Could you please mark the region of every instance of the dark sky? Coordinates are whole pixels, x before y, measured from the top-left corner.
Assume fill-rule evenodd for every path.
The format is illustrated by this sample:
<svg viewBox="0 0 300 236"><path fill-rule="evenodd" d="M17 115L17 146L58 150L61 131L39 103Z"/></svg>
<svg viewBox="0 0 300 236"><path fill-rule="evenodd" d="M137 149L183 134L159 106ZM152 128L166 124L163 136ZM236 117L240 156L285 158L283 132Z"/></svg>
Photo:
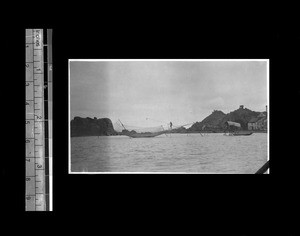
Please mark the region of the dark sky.
<svg viewBox="0 0 300 236"><path fill-rule="evenodd" d="M245 61L232 61L228 60L216 61L197 61L193 60L185 61L127 61L122 60L114 61L76 61L70 60L70 113L71 119L75 116L105 118L110 118L114 124L119 118L125 124L141 126L155 126L167 123L171 121L176 125L184 124L202 120L214 110L221 110L226 113L234 110L243 105L250 110L263 111L268 103L268 83L267 78L268 60ZM150 118L157 121L152 121L145 118Z"/></svg>

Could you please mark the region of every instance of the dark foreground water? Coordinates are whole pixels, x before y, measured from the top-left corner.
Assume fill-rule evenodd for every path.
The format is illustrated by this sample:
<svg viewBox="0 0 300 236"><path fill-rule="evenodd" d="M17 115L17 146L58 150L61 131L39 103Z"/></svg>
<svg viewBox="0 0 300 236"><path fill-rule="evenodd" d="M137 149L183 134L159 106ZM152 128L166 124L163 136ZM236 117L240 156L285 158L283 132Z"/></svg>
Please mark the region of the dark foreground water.
<svg viewBox="0 0 300 236"><path fill-rule="evenodd" d="M181 134L163 135L153 138L137 138L135 139L124 136L77 137L71 138L71 155L70 159L71 167L71 172L185 172L189 173L193 172L202 173L254 173L268 160L267 133L255 133L249 136L225 136L222 134L207 134L203 136L199 134Z"/></svg>

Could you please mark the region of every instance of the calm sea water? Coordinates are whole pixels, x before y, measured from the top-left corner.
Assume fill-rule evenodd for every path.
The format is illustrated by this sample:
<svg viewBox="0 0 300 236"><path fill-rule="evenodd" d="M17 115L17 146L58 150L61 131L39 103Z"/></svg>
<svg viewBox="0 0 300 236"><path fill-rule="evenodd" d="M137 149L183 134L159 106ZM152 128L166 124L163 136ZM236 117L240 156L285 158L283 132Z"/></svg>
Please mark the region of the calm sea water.
<svg viewBox="0 0 300 236"><path fill-rule="evenodd" d="M71 172L177 172L218 173L255 173L268 159L267 148L267 133L255 133L249 136L225 136L222 134L205 134L202 136L199 134L181 134L163 135L153 138L131 138L124 136L77 137L71 138Z"/></svg>

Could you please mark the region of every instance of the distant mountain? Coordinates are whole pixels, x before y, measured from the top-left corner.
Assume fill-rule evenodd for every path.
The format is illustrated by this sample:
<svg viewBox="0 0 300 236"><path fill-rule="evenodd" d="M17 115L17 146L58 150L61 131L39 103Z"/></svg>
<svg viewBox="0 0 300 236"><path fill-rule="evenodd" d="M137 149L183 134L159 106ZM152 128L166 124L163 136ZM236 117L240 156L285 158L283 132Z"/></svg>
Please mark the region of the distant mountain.
<svg viewBox="0 0 300 236"><path fill-rule="evenodd" d="M74 118L71 122L71 137L86 136L99 136L116 135L117 133L114 129L112 123L110 119L106 118L97 119L96 117L93 119L89 117L85 118L78 117L74 117Z"/></svg>
<svg viewBox="0 0 300 236"><path fill-rule="evenodd" d="M248 122L253 118L258 116L261 112L258 112L252 111L242 106L240 106L240 108L231 112L227 114L226 114L221 111L215 110L208 116L200 122L197 122L187 130L190 131L200 131L204 130L215 131L223 130L225 122L227 121L231 121L236 122L241 124L242 129L247 130L248 128Z"/></svg>

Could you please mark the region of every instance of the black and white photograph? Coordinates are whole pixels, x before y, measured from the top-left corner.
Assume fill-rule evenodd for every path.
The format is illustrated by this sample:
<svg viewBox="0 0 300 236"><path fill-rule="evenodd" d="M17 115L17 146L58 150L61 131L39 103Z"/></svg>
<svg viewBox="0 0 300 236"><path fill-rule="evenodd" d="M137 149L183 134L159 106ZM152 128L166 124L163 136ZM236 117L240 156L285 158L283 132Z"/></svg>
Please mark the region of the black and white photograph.
<svg viewBox="0 0 300 236"><path fill-rule="evenodd" d="M158 17L155 10L146 16L144 9L136 10L141 16L134 16L122 8L124 15L118 19L114 14L116 8L105 8L101 2L95 13L83 10L84 3L79 4L81 11L74 11L70 8L55 7L50 18L33 11L35 22L30 25L27 17L13 17L16 24L25 23L19 29L10 25L3 32L4 46L10 57L5 59L3 82L4 97L2 111L5 144L2 149L1 176L5 226L25 225L26 232L31 229L37 231L53 228L66 228L87 234L91 231L115 233L116 225L123 234L137 232L141 234L175 234L226 235L296 235L298 223L296 216L299 208L297 150L299 143L297 122L300 92L298 76L300 39L296 26L292 29L279 18L274 27L270 27L272 19L263 19L253 11L246 17L245 8L235 11L252 23L248 25L241 17L232 16L222 8L224 15L218 20L212 13L206 18L202 14L209 9L187 5L186 12L182 7L177 11L167 10L174 15L169 17L166 9L160 9L165 19ZM282 16L280 11L275 11L269 7L261 12ZM65 16L65 25L57 16ZM63 12L73 12L70 18ZM47 19L48 24L40 22Z"/></svg>
<svg viewBox="0 0 300 236"><path fill-rule="evenodd" d="M207 174L243 174L268 173L269 149L268 107L269 103L269 59L264 59L152 59L69 59L69 174L130 173L184 173Z"/></svg>

